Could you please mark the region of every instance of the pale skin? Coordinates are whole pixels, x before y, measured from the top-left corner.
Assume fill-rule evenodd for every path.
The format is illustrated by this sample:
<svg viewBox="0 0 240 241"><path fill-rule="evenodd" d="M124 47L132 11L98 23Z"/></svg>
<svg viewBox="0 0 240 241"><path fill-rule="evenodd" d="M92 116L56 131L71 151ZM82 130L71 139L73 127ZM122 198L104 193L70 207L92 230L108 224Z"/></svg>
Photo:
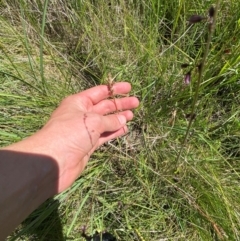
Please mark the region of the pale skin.
<svg viewBox="0 0 240 241"><path fill-rule="evenodd" d="M113 100L107 99L111 94L107 85L101 85L70 96L64 99L59 106L52 114L49 120L44 127L33 135L19 142L0 149L0 240L4 240L28 215L47 199L65 190L70 187L83 171L87 164L91 154L100 146L110 140L124 135L128 130L126 123L134 118L131 110L137 107L139 103L138 99L134 97L124 97ZM131 85L125 81L112 85L113 94L124 95L129 93L131 89Z"/></svg>

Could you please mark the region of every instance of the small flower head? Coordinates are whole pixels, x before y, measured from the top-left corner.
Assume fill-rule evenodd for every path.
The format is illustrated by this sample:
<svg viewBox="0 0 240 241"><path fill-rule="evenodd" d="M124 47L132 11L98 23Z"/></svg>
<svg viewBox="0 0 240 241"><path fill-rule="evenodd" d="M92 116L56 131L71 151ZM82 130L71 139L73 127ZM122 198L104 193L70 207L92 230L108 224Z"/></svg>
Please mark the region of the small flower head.
<svg viewBox="0 0 240 241"><path fill-rule="evenodd" d="M186 75L185 73L184 80L185 85L189 85L191 81L191 72L189 71Z"/></svg>

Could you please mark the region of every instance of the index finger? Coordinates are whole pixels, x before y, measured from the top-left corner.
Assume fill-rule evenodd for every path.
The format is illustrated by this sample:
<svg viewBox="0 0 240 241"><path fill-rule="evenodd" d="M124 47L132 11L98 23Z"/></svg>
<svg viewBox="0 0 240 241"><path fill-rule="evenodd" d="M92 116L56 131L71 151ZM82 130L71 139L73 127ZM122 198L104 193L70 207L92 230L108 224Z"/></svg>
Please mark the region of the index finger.
<svg viewBox="0 0 240 241"><path fill-rule="evenodd" d="M78 97L85 98L89 99L94 105L107 98L111 96L111 92L115 95L122 94L126 94L130 92L131 88L131 87L130 83L126 82L117 82L119 83L115 83L112 88L112 91L110 91L108 86L106 85L101 85L94 87L93 87L78 94L77 93Z"/></svg>

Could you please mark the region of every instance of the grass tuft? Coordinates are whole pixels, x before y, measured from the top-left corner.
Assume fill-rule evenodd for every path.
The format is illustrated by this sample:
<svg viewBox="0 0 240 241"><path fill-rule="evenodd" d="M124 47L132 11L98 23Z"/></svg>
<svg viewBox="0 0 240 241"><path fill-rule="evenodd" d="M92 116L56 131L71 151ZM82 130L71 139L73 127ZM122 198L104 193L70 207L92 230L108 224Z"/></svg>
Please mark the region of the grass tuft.
<svg viewBox="0 0 240 241"><path fill-rule="evenodd" d="M0 145L5 146L32 134L45 123L62 98L97 84L104 83L108 72L118 80L127 80L133 85L132 93L140 99L141 105L135 112L135 118L129 125L130 133L124 137L110 142L95 152L82 176L66 191L49 200L38 208L7 240L85 240L81 237L82 227L86 225L86 233L90 235L97 231L106 230L116 236L118 240L240 240L240 231L239 159L240 155L239 140L240 129L239 120L240 89L239 76L239 44L240 34L239 15L240 5L239 1L220 1L216 26L209 44L210 50L205 62L205 69L200 82L198 78L198 67L192 70L192 66L198 66L206 48L206 31L208 23L204 20L191 26L187 20L194 15L207 16L212 3L215 7L216 2L200 1L159 1L155 0L125 1L102 0L94 1L46 1L29 0L11 1L3 0L0 4L0 59ZM191 80L189 84L184 83L185 74L191 70ZM186 68L180 67L187 62ZM180 152L179 161L175 161Z"/></svg>

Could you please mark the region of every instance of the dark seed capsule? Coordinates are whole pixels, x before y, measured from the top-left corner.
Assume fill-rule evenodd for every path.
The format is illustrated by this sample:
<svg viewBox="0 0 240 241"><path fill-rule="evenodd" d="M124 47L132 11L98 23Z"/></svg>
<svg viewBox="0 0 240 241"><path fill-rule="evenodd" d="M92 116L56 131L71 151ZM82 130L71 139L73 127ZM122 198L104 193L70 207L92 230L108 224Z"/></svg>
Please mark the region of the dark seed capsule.
<svg viewBox="0 0 240 241"><path fill-rule="evenodd" d="M185 63L183 64L181 64L181 68L186 68L190 65L186 63Z"/></svg>
<svg viewBox="0 0 240 241"><path fill-rule="evenodd" d="M200 72L203 66L203 64L201 63L196 66L197 67L199 72Z"/></svg>
<svg viewBox="0 0 240 241"><path fill-rule="evenodd" d="M214 7L212 5L209 10L209 16L210 18L214 17L215 11Z"/></svg>
<svg viewBox="0 0 240 241"><path fill-rule="evenodd" d="M193 114L189 113L185 115L187 119L192 120L194 120L196 118L196 114L194 112Z"/></svg>
<svg viewBox="0 0 240 241"><path fill-rule="evenodd" d="M225 49L224 52L226 54L230 54L231 52L231 50L229 49Z"/></svg>
<svg viewBox="0 0 240 241"><path fill-rule="evenodd" d="M205 17L198 15L193 15L188 19L190 20L188 20L190 24L194 24L200 22L205 19L207 19Z"/></svg>
<svg viewBox="0 0 240 241"><path fill-rule="evenodd" d="M100 233L96 231L95 234L94 234L91 236L89 236L84 233L82 233L82 237L84 237L86 241L116 241L116 238L111 234L107 232L101 233Z"/></svg>

